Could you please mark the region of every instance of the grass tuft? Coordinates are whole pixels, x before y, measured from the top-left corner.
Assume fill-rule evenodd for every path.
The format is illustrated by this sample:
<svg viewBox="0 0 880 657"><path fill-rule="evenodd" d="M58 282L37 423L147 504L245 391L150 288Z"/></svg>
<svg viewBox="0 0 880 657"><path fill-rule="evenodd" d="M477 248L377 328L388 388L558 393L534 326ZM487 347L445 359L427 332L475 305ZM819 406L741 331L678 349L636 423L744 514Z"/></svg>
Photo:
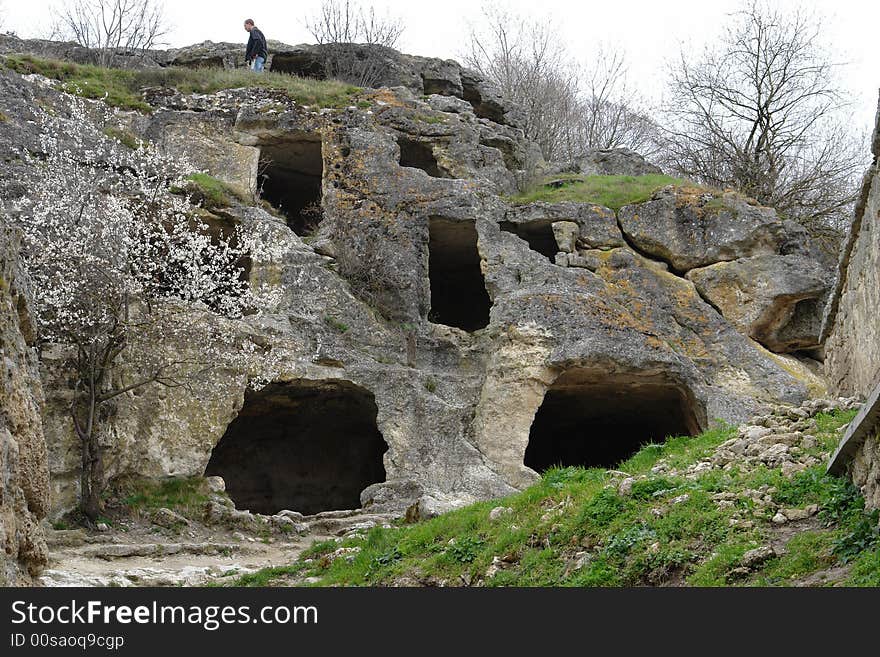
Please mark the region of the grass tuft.
<svg viewBox="0 0 880 657"><path fill-rule="evenodd" d="M171 478L159 481L147 479L141 480L131 480L121 485L116 492L120 502L131 509L137 511L165 508L187 512L200 512L209 498L204 479L200 477L188 477L186 478Z"/></svg>
<svg viewBox="0 0 880 657"><path fill-rule="evenodd" d="M136 70L107 68L39 58L27 55L9 55L0 60L6 68L22 74L38 74L61 81L65 91L87 98L104 100L108 105L125 109L150 112L152 108L143 100L142 89L146 87L174 88L183 93L211 93L225 89L242 88L260 88L280 91L299 104L325 108L340 108L350 105L359 88L336 80L315 80L279 73L265 72L260 75L245 69L198 68L167 68Z"/></svg>
<svg viewBox="0 0 880 657"><path fill-rule="evenodd" d="M514 204L525 204L538 201L555 202L570 201L574 202L591 203L610 208L615 211L626 205L648 201L656 191L668 185L693 185L688 180L660 174L651 174L638 176L608 175L576 176L571 174L554 178L554 180L571 180L559 186L552 186L541 184L511 198Z"/></svg>

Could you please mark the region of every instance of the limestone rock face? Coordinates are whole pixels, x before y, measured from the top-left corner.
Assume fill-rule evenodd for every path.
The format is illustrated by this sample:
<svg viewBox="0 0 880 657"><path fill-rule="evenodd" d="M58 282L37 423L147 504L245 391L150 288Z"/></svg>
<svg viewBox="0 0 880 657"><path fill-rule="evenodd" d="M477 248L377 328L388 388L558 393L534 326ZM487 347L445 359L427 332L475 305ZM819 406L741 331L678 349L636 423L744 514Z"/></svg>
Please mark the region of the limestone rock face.
<svg viewBox="0 0 880 657"><path fill-rule="evenodd" d="M42 392L34 349L35 331L29 312L28 288L18 260L18 239L4 221L0 221L0 353L2 357L2 375L0 379L0 586L29 585L47 561L47 548L39 522L48 512L49 498L47 456L41 419Z"/></svg>
<svg viewBox="0 0 880 657"><path fill-rule="evenodd" d="M874 132L873 149L874 161L865 174L861 195L856 207L853 223L841 255L835 287L824 322L823 333L827 334L825 366L831 383L840 394L867 396L880 381L880 341L877 336L877 313L880 306L880 203L880 168L877 163L880 156L880 111L878 111L878 127Z"/></svg>
<svg viewBox="0 0 880 657"><path fill-rule="evenodd" d="M853 222L842 250L833 292L823 323L822 334L827 335L826 346L825 371L833 390L839 393L868 398L869 417L874 421L861 420L870 431L854 453L847 457L847 470L853 481L863 491L867 508L880 508L880 430L876 425L876 401L880 384L880 342L877 332L880 301L880 176L880 105L872 141L873 161L864 175L860 198L856 205Z"/></svg>
<svg viewBox="0 0 880 657"><path fill-rule="evenodd" d="M615 408L619 418L642 415L661 420L674 410L682 416L675 431L695 433L717 419L738 422L766 403L802 401L816 384L796 361L770 354L703 298L682 272L748 256L793 254L792 230L768 210L723 197L717 213L707 200L672 189L619 213L589 203L511 205L506 199L536 151L511 116L473 74L453 63L387 53L397 64L389 67L389 88L364 91L345 109L306 108L269 90L239 89L198 96L163 91L146 95L156 112L130 121L138 134L196 160L211 175L241 187L249 176L262 176L265 206L230 200L230 207L212 209L218 220L259 226L275 255L251 264L250 281L276 286L283 295L278 305L227 327L279 353L282 366L273 384L273 394L301 395L318 390L356 391L387 448L379 454L385 478L363 487L359 503L374 510L402 513L416 502L424 514L471 500L505 495L536 480L538 473L525 462L536 414L556 391L586 390L594 398L556 408L562 422L573 407ZM103 433L107 478L204 474L216 446L227 437L230 425L256 403L246 384L252 372L228 372L239 387L231 394L148 388L119 398ZM69 394L60 351L46 348L42 359L47 401L45 420L53 479L53 515L75 504L77 447L65 413ZM25 110L10 116L9 130L28 130ZM275 67L285 51L310 56L321 49L275 50ZM23 89L39 83L16 78ZM233 474L218 472L232 488Z"/></svg>
<svg viewBox="0 0 880 657"><path fill-rule="evenodd" d="M658 192L650 202L622 207L619 214L621 228L629 241L640 251L669 263L679 273L723 261L764 254L784 254L801 252L806 241L805 231L794 223L780 220L773 209L750 204L745 198L733 193L719 195L693 188L667 188Z"/></svg>
<svg viewBox="0 0 880 657"><path fill-rule="evenodd" d="M712 304L739 330L777 353L815 347L819 344L819 324L821 313L817 311L828 292L828 278L817 263L798 255L761 255L690 270L686 277L694 283L701 296Z"/></svg>
<svg viewBox="0 0 880 657"><path fill-rule="evenodd" d="M548 203L540 201L523 205L515 205L508 209L504 218L512 231L528 240L558 222L568 222L576 224L578 228L576 239L577 246L582 249L599 248L613 248L625 245L615 214L608 208L592 204L567 202L559 203Z"/></svg>
<svg viewBox="0 0 880 657"><path fill-rule="evenodd" d="M629 149L623 148L602 150L594 150L576 159L573 164L576 172L586 175L626 175L635 176L651 174L662 174L661 168L645 160L643 156Z"/></svg>

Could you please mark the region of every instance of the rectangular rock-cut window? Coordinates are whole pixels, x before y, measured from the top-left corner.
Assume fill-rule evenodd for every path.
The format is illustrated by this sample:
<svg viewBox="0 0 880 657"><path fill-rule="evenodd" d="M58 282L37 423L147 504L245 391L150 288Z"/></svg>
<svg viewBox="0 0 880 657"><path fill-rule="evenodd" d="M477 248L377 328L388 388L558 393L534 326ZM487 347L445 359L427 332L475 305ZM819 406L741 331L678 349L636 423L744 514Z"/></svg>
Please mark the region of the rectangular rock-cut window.
<svg viewBox="0 0 880 657"><path fill-rule="evenodd" d="M549 219L520 223L515 223L507 221L498 224L503 231L513 233L528 243L531 249L545 256L551 262L555 262L556 253L560 250L553 232L552 221Z"/></svg>
<svg viewBox="0 0 880 657"><path fill-rule="evenodd" d="M322 216L322 190L323 162L321 146L321 135L317 133L305 133L295 136L286 136L283 141L263 146L260 159L260 183L263 198L270 203L286 217L288 225L296 234L303 236L312 234L320 223Z"/></svg>
<svg viewBox="0 0 880 657"><path fill-rule="evenodd" d="M400 158L399 162L401 166L421 169L433 177L444 178L450 177L445 171L440 168L429 143L419 141L400 135L397 140L400 151Z"/></svg>
<svg viewBox="0 0 880 657"><path fill-rule="evenodd" d="M429 267L431 310L428 318L434 322L459 328L471 332L488 326L491 303L484 282L477 245L477 232L474 223L469 221L456 221L439 217L431 217L429 221Z"/></svg>

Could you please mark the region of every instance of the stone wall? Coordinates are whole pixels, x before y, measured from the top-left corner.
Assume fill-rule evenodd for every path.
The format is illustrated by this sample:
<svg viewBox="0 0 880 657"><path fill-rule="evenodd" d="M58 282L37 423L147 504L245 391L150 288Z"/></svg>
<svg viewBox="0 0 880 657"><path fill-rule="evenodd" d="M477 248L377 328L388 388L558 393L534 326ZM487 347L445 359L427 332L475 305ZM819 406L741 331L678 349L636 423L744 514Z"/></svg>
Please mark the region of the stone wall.
<svg viewBox="0 0 880 657"><path fill-rule="evenodd" d="M868 508L880 508L880 367L880 336L878 332L878 310L880 306L880 166L880 108L878 108L877 124L872 141L873 162L864 176L861 196L857 204L852 227L840 259L836 288L823 323L823 333L827 334L825 368L831 387L839 393L868 398L860 414L850 425L829 465L830 473L848 473L864 494Z"/></svg>
<svg viewBox="0 0 880 657"><path fill-rule="evenodd" d="M878 112L878 127L875 131L872 146L874 161L865 174L861 197L857 205L851 232L845 245L840 261L836 291L825 317L824 332L827 336L825 367L831 387L840 394L866 397L880 380L880 337L877 332L877 313L880 308L880 171L877 166L880 155L880 112Z"/></svg>
<svg viewBox="0 0 880 657"><path fill-rule="evenodd" d="M42 393L33 347L34 332L29 313L26 282L18 265L18 241L14 233L0 219L0 356L0 478L0 586L27 585L47 561L47 547L38 521L46 515L48 507L48 477L47 458L40 413Z"/></svg>

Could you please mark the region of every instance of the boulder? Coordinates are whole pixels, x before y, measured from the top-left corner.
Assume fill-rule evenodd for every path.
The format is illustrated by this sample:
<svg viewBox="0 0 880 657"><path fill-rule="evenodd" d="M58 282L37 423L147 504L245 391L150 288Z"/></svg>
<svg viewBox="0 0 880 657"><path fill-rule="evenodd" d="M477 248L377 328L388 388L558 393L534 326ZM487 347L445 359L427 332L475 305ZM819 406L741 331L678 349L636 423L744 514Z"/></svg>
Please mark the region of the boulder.
<svg viewBox="0 0 880 657"><path fill-rule="evenodd" d="M799 255L760 255L690 270L686 277L694 283L701 296L721 312L738 330L761 343L773 352L787 352L816 347L819 343L822 302L826 296L830 285L829 275L815 262Z"/></svg>
<svg viewBox="0 0 880 657"><path fill-rule="evenodd" d="M756 255L801 253L807 240L805 230L792 222L780 220L773 209L760 206L733 192L720 194L700 188L680 187L667 187L657 192L650 201L621 208L618 214L621 228L630 243L642 253L668 262L675 271L684 273L694 268Z"/></svg>
<svg viewBox="0 0 880 657"><path fill-rule="evenodd" d="M616 148L612 149L598 149L590 151L575 159L572 164L572 170L585 175L620 175L637 176L651 174L663 174L661 168L648 162L642 155L626 148Z"/></svg>

